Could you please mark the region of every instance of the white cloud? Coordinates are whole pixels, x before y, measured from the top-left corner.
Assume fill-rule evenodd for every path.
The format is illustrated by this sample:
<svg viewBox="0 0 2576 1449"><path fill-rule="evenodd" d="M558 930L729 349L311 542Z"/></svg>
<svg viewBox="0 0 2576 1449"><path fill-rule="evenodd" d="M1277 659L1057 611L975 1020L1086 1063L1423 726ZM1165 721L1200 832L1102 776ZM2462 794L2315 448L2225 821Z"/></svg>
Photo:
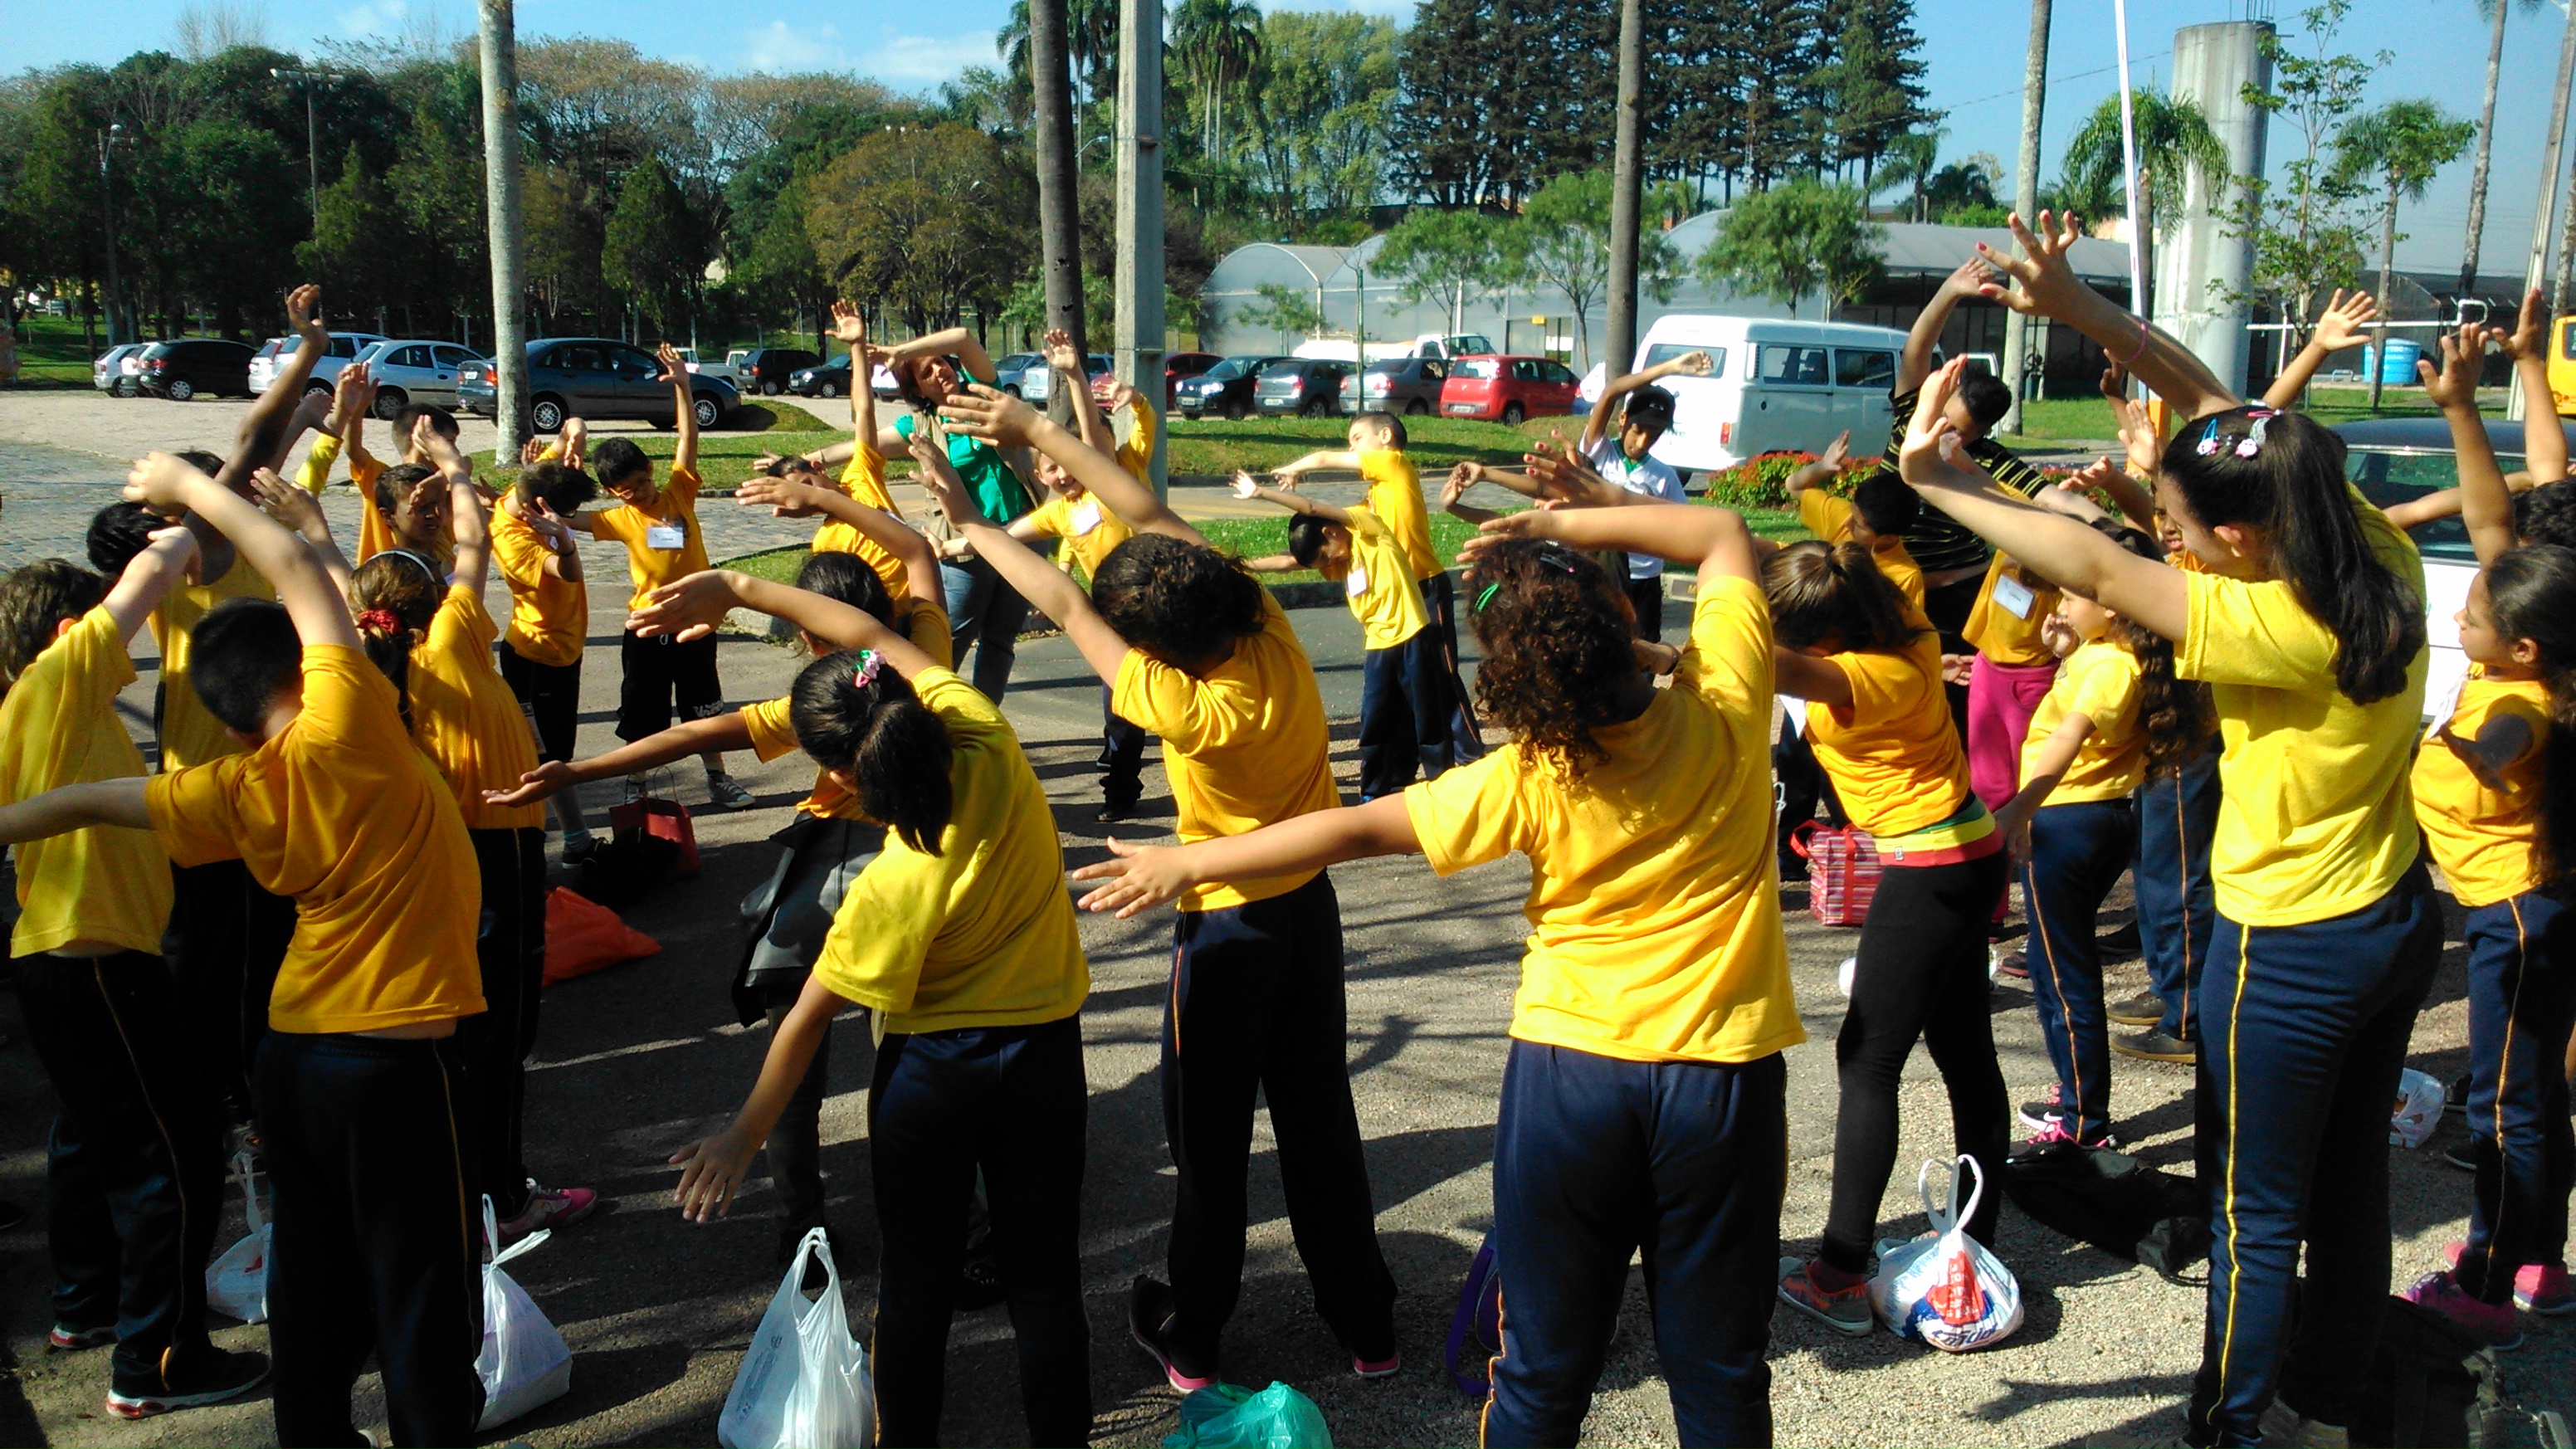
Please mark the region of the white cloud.
<svg viewBox="0 0 2576 1449"><path fill-rule="evenodd" d="M1416 9L1415 0L1257 0L1264 11L1293 10L1345 10L1393 19L1401 23L1410 23Z"/></svg>
<svg viewBox="0 0 2576 1449"><path fill-rule="evenodd" d="M965 66L998 64L992 31L980 31L952 37L887 36L857 68L891 82L933 83L953 79Z"/></svg>
<svg viewBox="0 0 2576 1449"><path fill-rule="evenodd" d="M775 19L745 34L740 64L747 70L784 72L847 69L901 86L922 87L953 79L965 66L994 63L993 34L987 29L949 36L898 34L888 28L872 40L855 41L830 22L796 26L784 19Z"/></svg>
<svg viewBox="0 0 2576 1449"><path fill-rule="evenodd" d="M807 29L792 27L785 19L773 19L768 25L749 31L744 39L743 60L744 68L757 71L790 71L847 68L851 62L845 57L838 28L826 22Z"/></svg>

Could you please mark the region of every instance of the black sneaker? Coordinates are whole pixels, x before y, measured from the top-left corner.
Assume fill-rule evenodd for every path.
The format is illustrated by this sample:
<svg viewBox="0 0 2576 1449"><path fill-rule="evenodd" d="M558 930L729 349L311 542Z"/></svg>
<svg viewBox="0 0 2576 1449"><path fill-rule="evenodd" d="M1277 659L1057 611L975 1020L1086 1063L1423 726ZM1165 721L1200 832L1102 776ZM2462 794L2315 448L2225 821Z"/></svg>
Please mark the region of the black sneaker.
<svg viewBox="0 0 2576 1449"><path fill-rule="evenodd" d="M52 1350L64 1352L83 1351L112 1344L117 1341L117 1330L114 1324L87 1328L78 1328L58 1322L48 1332L48 1345Z"/></svg>
<svg viewBox="0 0 2576 1449"><path fill-rule="evenodd" d="M1137 812L1135 802L1109 802L1104 804L1096 816L1098 823L1119 823L1133 818Z"/></svg>
<svg viewBox="0 0 2576 1449"><path fill-rule="evenodd" d="M2109 1005L2105 1009L2105 1019L2116 1024L2134 1026L2158 1026L2164 1018L2165 1002L2152 991L2135 995Z"/></svg>
<svg viewBox="0 0 2576 1449"><path fill-rule="evenodd" d="M2019 1105L2016 1115L2019 1123L2033 1131L2041 1131L2063 1111L2062 1088L2052 1085L2044 1098Z"/></svg>
<svg viewBox="0 0 2576 1449"><path fill-rule="evenodd" d="M2124 1056L2151 1061L2187 1064L2196 1063L2199 1055L2196 1042L2178 1039L2152 1027L2144 1031L2114 1037L2110 1043L2112 1050Z"/></svg>
<svg viewBox="0 0 2576 1449"><path fill-rule="evenodd" d="M112 1416L129 1420L146 1418L176 1410L225 1402L248 1393L265 1381L271 1368L265 1355L252 1352L230 1352L209 1346L183 1356L165 1352L161 1373L130 1380L123 1374L115 1375L104 1406Z"/></svg>
<svg viewBox="0 0 2576 1449"><path fill-rule="evenodd" d="M1158 1361L1172 1389L1185 1394L1216 1385L1216 1375L1194 1376L1183 1371L1170 1355L1167 1334L1174 1312L1173 1293L1167 1285L1142 1274L1132 1284L1129 1311L1129 1328L1135 1342Z"/></svg>
<svg viewBox="0 0 2576 1449"><path fill-rule="evenodd" d="M2133 920L2095 938L2098 958L2105 963L2124 961L2137 957L2142 953L2142 942L2138 926Z"/></svg>
<svg viewBox="0 0 2576 1449"><path fill-rule="evenodd" d="M2461 1171L2474 1173L2477 1166L2475 1155L2476 1138L2463 1137L2454 1141L2443 1149L2441 1156L2447 1164Z"/></svg>
<svg viewBox="0 0 2576 1449"><path fill-rule="evenodd" d="M600 836L586 832L579 835L568 835L563 837L561 847L561 861L568 868L581 866L597 858L602 845Z"/></svg>
<svg viewBox="0 0 2576 1449"><path fill-rule="evenodd" d="M955 1304L958 1311L974 1311L1000 1304L1007 1298L1007 1289L1002 1277L997 1252L988 1250L983 1252L971 1252L963 1263Z"/></svg>
<svg viewBox="0 0 2576 1449"><path fill-rule="evenodd" d="M2470 1073L2463 1072L2449 1081L2446 1087L2443 1108L2445 1112L2465 1118L2470 1094L2472 1078Z"/></svg>

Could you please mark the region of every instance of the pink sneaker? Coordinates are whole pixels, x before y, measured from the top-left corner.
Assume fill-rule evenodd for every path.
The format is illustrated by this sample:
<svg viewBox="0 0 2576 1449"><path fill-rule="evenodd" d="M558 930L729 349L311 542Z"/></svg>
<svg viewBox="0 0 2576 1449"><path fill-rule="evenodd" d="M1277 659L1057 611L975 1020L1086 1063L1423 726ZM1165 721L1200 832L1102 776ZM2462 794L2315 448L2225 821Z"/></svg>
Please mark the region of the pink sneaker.
<svg viewBox="0 0 2576 1449"><path fill-rule="evenodd" d="M2524 1311L2550 1316L2562 1316L2576 1311L2576 1285L2572 1285L2564 1264L2526 1264L2516 1271L2513 1296L2514 1305ZM2465 1248L2465 1242L2455 1240L2445 1246L2445 1259L2455 1272Z"/></svg>
<svg viewBox="0 0 2576 1449"><path fill-rule="evenodd" d="M508 1248L536 1231L571 1226L590 1216L598 1207L598 1196L594 1190L584 1188L550 1189L540 1186L531 1179L529 1200L522 1212L498 1224L499 1242L492 1247L495 1252Z"/></svg>
<svg viewBox="0 0 2576 1449"><path fill-rule="evenodd" d="M1391 1355L1383 1361L1371 1362L1354 1355L1352 1359L1352 1373L1363 1379L1379 1379L1391 1377L1398 1373L1403 1365L1400 1352Z"/></svg>
<svg viewBox="0 0 2576 1449"><path fill-rule="evenodd" d="M2509 1305L2484 1303L2461 1290L2450 1273L2427 1274L2399 1295L2411 1302L2440 1313L2502 1351L2520 1346L2522 1338Z"/></svg>

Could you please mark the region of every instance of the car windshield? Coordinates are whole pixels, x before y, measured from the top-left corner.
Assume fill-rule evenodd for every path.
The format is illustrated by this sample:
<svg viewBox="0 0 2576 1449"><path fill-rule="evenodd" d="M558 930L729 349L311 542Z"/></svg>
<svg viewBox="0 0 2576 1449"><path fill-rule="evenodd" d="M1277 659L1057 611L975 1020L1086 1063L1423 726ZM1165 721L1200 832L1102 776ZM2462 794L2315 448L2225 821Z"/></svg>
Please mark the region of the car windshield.
<svg viewBox="0 0 2576 1449"><path fill-rule="evenodd" d="M1462 359L1453 365L1452 376L1479 380L1491 380L1501 376L1502 366L1500 359L1489 357Z"/></svg>
<svg viewBox="0 0 2576 1449"><path fill-rule="evenodd" d="M1453 354L1467 354L1492 352L1493 348L1489 339L1481 334L1462 334L1449 339L1453 346Z"/></svg>
<svg viewBox="0 0 2576 1449"><path fill-rule="evenodd" d="M2377 451L2355 448L2347 453L2347 477L2373 504L2386 508L2458 485L2456 457L2450 452ZM2477 559L2462 522L2456 514L2408 530L2420 553L2430 560L2476 565ZM2498 454L2499 469L2508 474L2523 468L2525 459L2517 454Z"/></svg>
<svg viewBox="0 0 2576 1449"><path fill-rule="evenodd" d="M1203 376L1211 381L1228 381L1245 376L1258 362L1257 358L1240 357L1224 359L1208 369Z"/></svg>

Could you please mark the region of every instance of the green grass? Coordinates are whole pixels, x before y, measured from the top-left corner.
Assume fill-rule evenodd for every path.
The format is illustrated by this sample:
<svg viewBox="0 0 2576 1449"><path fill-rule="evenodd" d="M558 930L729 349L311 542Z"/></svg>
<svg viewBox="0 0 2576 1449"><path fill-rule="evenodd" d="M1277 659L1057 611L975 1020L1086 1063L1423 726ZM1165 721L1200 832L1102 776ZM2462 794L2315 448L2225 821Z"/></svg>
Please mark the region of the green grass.
<svg viewBox="0 0 2576 1449"><path fill-rule="evenodd" d="M2008 447L2026 447L2053 442L2106 441L2116 437L2108 403L2099 397L2038 399L2023 403L2024 428L2020 433L1996 435ZM2384 387L2380 409L2370 409L2366 386L2312 385L2303 410L2320 422L2329 425L2378 417L2434 416L2436 412L2419 387ZM2500 413L2505 401L2503 389L2489 389L2481 395L2481 407Z"/></svg>
<svg viewBox="0 0 2576 1449"><path fill-rule="evenodd" d="M1311 451L1347 447L1347 418L1251 417L1236 422L1213 416L1194 421L1174 415L1169 418L1168 469L1174 475L1222 475L1239 467L1264 472ZM1574 441L1579 435L1583 420L1571 417L1534 418L1516 427L1496 423L1425 415L1404 419L1408 440L1407 454L1426 478L1444 473L1456 462L1511 463L1553 430Z"/></svg>
<svg viewBox="0 0 2576 1449"><path fill-rule="evenodd" d="M747 573L769 581L792 586L805 559L811 555L806 546L787 546L720 561L718 566Z"/></svg>
<svg viewBox="0 0 2576 1449"><path fill-rule="evenodd" d="M18 328L19 386L90 386L93 349L84 343L79 317L61 318L34 315L22 317ZM104 330L96 334L103 348Z"/></svg>

